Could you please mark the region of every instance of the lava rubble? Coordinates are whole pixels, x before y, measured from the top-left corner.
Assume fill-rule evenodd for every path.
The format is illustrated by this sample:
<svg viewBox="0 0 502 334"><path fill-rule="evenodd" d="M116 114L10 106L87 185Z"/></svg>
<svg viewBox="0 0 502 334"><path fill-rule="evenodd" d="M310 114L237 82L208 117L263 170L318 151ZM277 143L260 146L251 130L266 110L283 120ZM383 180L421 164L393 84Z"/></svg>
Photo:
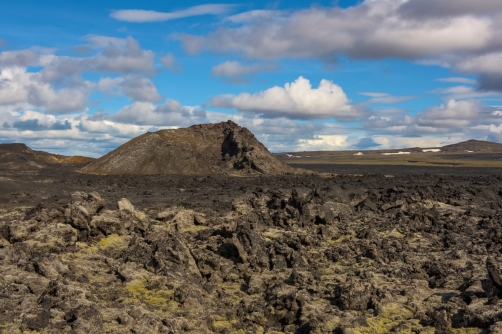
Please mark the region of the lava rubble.
<svg viewBox="0 0 502 334"><path fill-rule="evenodd" d="M10 333L36 331L42 333L471 333L502 333L501 280L498 265L502 259L502 182L497 175L454 180L437 176L425 186L420 180L376 178L367 184L364 177L312 177L316 184L299 184L298 177L290 176L278 187L253 186L251 179L243 180L228 210L186 208L172 201L169 207L140 209L124 198L110 205L96 192L73 192L68 200L38 205L26 210L13 207L0 214L0 331Z"/></svg>

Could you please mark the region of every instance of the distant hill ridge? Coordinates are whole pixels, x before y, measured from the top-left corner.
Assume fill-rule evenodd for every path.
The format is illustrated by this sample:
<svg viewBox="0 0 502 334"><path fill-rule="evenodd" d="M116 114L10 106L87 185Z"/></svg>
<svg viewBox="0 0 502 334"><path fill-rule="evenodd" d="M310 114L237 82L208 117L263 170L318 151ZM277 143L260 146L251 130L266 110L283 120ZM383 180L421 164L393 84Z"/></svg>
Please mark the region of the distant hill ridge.
<svg viewBox="0 0 502 334"><path fill-rule="evenodd" d="M84 173L109 174L136 174L140 175L155 174L276 174L294 172L295 169L282 162L272 155L264 145L257 140L249 130L231 121L214 124L206 124L196 125L186 128L162 130L153 133L149 132L131 140L109 153L84 167L80 171Z"/></svg>
<svg viewBox="0 0 502 334"><path fill-rule="evenodd" d="M84 164L94 160L93 158L78 156L66 156L48 153L48 152L33 150L23 143L7 143L5 144L0 144L0 168L5 169L28 170L42 168L48 165L59 164Z"/></svg>
<svg viewBox="0 0 502 334"><path fill-rule="evenodd" d="M477 140L471 139L473 140L469 140L455 144L447 145L442 147L441 150L447 152L462 152L469 151L476 152L495 153L502 152L502 144L492 142L488 141Z"/></svg>

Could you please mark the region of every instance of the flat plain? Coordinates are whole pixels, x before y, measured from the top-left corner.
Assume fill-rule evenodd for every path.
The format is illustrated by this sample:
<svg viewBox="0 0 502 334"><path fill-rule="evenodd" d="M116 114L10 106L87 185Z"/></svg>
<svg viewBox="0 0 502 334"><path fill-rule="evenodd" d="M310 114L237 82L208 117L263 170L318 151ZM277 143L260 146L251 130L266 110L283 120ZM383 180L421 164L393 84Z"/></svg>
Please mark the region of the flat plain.
<svg viewBox="0 0 502 334"><path fill-rule="evenodd" d="M465 167L494 167L498 168L502 167L502 153L482 152L463 153L455 152L422 152L417 149L404 149L395 151L387 150L363 151L329 151L307 152L298 152L275 154L280 160L294 166L299 165L373 165L392 166L396 165L403 166L426 166ZM410 152L410 154L406 154L384 155L384 153L397 153L400 152ZM320 167L312 167L317 171ZM355 155L361 153L363 155Z"/></svg>

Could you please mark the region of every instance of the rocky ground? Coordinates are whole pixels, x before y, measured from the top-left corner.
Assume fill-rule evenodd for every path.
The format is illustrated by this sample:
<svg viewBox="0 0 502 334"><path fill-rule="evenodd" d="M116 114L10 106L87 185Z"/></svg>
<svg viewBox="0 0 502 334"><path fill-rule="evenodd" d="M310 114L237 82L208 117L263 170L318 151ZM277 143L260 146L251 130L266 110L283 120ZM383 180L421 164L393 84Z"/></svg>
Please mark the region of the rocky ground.
<svg viewBox="0 0 502 334"><path fill-rule="evenodd" d="M499 271L502 260L502 175L489 170L473 175L463 174L436 176L432 174L396 175L385 172L373 175L298 175L247 177L205 176L101 176L77 174L68 166L29 172L1 171L0 176L0 331L7 333L31 332L56 333L502 333L502 284Z"/></svg>

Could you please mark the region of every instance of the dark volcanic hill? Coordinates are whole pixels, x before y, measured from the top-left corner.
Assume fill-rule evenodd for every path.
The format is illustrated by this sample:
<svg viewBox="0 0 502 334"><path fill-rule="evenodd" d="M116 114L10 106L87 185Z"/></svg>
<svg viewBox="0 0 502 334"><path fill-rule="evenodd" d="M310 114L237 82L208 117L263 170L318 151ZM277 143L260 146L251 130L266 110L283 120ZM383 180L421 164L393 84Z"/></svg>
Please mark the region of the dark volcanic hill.
<svg viewBox="0 0 502 334"><path fill-rule="evenodd" d="M21 143L11 143L7 144L0 144L0 169L19 170L29 170L42 168L48 165L59 164L84 164L94 160L95 159L79 156L65 156L53 154L46 152L33 150L26 145Z"/></svg>
<svg viewBox="0 0 502 334"><path fill-rule="evenodd" d="M270 153L264 145L260 143L248 129L242 127L231 121L221 123L196 125L187 128L163 130L153 133L149 132L131 140L118 148L81 169L85 173L108 174L135 174L139 175L158 174L224 174L239 173L276 174L290 172L294 172L293 168L280 161Z"/></svg>
<svg viewBox="0 0 502 334"><path fill-rule="evenodd" d="M492 142L488 141L474 140L470 140L462 142L455 144L449 145L442 147L442 151L447 152L461 152L470 151L475 152L494 153L498 153L502 152L502 144Z"/></svg>

